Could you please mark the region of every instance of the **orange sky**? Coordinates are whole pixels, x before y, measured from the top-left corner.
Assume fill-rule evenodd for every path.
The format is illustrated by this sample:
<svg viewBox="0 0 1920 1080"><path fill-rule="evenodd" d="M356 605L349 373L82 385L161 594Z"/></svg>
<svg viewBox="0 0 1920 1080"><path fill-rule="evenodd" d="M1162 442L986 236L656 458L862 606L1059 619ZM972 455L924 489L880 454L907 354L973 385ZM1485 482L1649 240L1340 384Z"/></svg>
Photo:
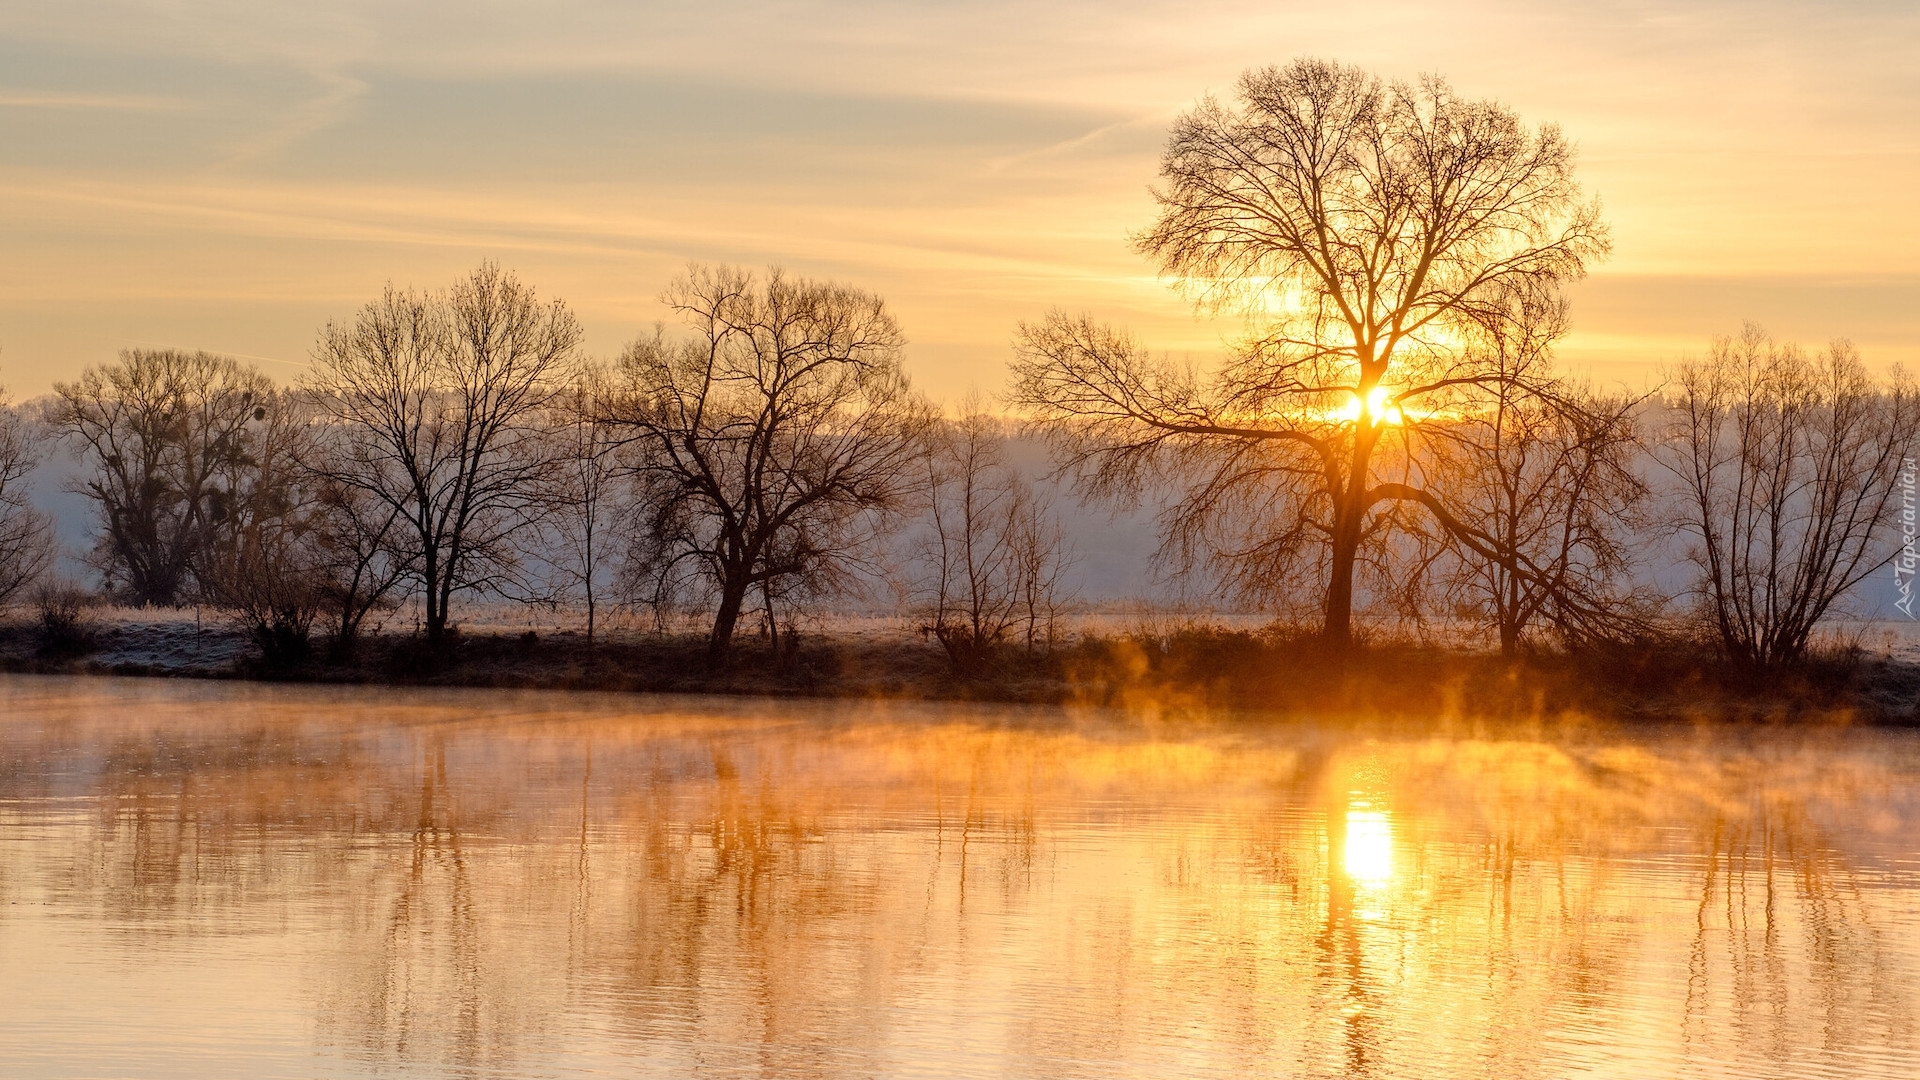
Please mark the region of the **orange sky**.
<svg viewBox="0 0 1920 1080"><path fill-rule="evenodd" d="M1848 335L1877 363L1920 361L1920 11L1911 4L1599 3L1564 12L1529 3L1313 5L1261 2L976 3L652 4L73 2L0 1L0 381L28 397L131 344L206 348L255 358L279 378L297 373L323 321L348 315L387 281L437 286L483 258L498 258L581 312L593 351L607 355L663 313L653 296L686 259L729 260L842 278L888 296L912 341L910 366L921 385L944 398L1001 385L1013 325L1059 304L1133 326L1152 347L1208 354L1236 327L1198 319L1125 244L1152 215L1146 192L1169 119L1204 93L1225 91L1242 68L1313 54L1365 65L1393 78L1439 71L1470 95L1499 97L1531 121L1557 121L1582 146L1582 179L1604 199L1616 252L1574 295L1576 332L1562 353L1606 379L1643 384L1658 367L1750 318L1807 343Z"/></svg>

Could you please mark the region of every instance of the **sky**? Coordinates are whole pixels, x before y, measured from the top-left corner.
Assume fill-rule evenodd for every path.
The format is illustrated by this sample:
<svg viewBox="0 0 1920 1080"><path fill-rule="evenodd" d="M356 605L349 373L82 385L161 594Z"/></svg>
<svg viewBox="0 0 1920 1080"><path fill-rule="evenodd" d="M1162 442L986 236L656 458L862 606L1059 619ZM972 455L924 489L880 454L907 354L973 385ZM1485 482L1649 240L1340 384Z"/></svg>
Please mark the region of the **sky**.
<svg viewBox="0 0 1920 1080"><path fill-rule="evenodd" d="M1150 348L1206 358L1240 326L1196 313L1127 243L1154 215L1148 190L1171 119L1207 94L1226 95L1243 69L1317 55L1363 66L1391 79L1441 73L1466 95L1501 100L1531 123L1556 122L1581 148L1580 176L1613 227L1614 254L1577 287L1564 359L1602 382L1637 386L1750 319L1808 345L1847 336L1874 366L1920 362L1920 5L1901 3L1292 3L1281 0L1107 0L1097 3L734 2L666 3L347 0L289 3L0 0L0 381L19 400L131 347L201 348L250 358L279 380L297 377L323 323L348 318L387 283L437 288L491 258L579 312L593 353L609 357L666 313L657 294L690 259L770 266L847 281L885 296L904 327L916 383L943 400L1002 388L1014 327L1057 306L1130 326Z"/></svg>

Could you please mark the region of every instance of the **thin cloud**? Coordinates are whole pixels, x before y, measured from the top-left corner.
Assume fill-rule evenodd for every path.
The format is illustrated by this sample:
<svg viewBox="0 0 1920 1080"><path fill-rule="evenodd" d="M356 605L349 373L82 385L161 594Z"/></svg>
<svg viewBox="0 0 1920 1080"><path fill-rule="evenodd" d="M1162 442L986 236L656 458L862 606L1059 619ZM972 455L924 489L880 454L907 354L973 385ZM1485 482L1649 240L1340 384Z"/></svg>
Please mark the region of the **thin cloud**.
<svg viewBox="0 0 1920 1080"><path fill-rule="evenodd" d="M335 71L317 70L311 73L323 86L323 91L300 102L266 130L248 137L237 146L223 164L229 167L268 157L340 121L367 92L365 81Z"/></svg>
<svg viewBox="0 0 1920 1080"><path fill-rule="evenodd" d="M194 107L194 103L175 98L131 95L51 93L0 90L0 108L105 110L157 112L182 112Z"/></svg>

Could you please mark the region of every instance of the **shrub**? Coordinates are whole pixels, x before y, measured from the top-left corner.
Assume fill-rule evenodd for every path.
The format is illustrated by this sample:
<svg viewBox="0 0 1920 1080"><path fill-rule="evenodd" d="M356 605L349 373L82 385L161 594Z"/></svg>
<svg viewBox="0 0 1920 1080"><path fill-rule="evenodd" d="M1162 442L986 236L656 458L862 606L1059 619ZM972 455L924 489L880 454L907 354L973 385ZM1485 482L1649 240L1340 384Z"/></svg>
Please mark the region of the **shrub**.
<svg viewBox="0 0 1920 1080"><path fill-rule="evenodd" d="M89 613L95 599L89 592L71 581L54 579L35 588L32 598L38 614L37 631L39 654L50 657L76 657L92 651L97 647L97 636Z"/></svg>

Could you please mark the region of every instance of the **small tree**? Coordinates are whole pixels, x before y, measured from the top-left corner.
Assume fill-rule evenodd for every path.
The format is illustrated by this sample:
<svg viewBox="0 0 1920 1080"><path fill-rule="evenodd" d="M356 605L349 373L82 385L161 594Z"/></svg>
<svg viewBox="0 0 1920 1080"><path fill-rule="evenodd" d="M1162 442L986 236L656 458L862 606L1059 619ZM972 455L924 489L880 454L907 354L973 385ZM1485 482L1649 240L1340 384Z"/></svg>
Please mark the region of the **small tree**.
<svg viewBox="0 0 1920 1080"><path fill-rule="evenodd" d="M655 607L695 597L713 602L709 661L724 661L750 594L793 602L837 585L916 481L915 465L929 417L900 368L901 333L879 298L842 285L788 277L776 268L763 279L740 269L695 267L668 287L663 300L694 327L692 340L671 341L661 332L634 344L622 359L623 402L618 415L633 450L641 520L628 559L629 578Z"/></svg>
<svg viewBox="0 0 1920 1080"><path fill-rule="evenodd" d="M550 422L557 463L548 488L553 507L547 518L551 566L556 594L578 598L586 609L588 646L595 643L598 609L606 594L608 573L622 554L620 526L632 511L624 497L626 468L620 459L623 429L613 418L616 407L611 373L598 364L583 366L564 392L555 399Z"/></svg>
<svg viewBox="0 0 1920 1080"><path fill-rule="evenodd" d="M311 628L324 603L326 575L316 536L317 505L310 466L316 451L308 413L293 393L269 390L257 399L253 417L246 428L246 454L222 461L217 485L227 496L222 524L194 563L203 598L232 615L246 628L269 664L282 667L307 658Z"/></svg>
<svg viewBox="0 0 1920 1080"><path fill-rule="evenodd" d="M1641 524L1646 485L1633 469L1639 444L1633 420L1639 399L1597 396L1566 382L1551 370L1551 349L1566 328L1565 303L1552 294L1535 292L1514 297L1516 312L1474 343L1495 377L1479 407L1435 427L1434 487L1441 492L1454 526L1437 534L1451 558L1442 561L1446 592L1456 604L1473 609L1494 630L1504 655L1513 655L1530 630L1545 623L1572 639L1622 636L1635 630L1637 604L1622 590L1632 534Z"/></svg>
<svg viewBox="0 0 1920 1080"><path fill-rule="evenodd" d="M311 526L321 592L321 614L327 621L329 652L336 659L346 659L354 653L364 621L372 612L396 605L406 581L416 576L417 553L406 543L399 509L364 490L338 481L338 447L323 439L315 447ZM338 431L322 433L337 436Z"/></svg>
<svg viewBox="0 0 1920 1080"><path fill-rule="evenodd" d="M919 629L938 640L957 672L976 675L991 662L994 653L1018 635L1030 654L1042 640L1050 640L1061 601L1060 574L1071 557L1057 519L1024 476L1005 461L1004 447L1009 435L1003 425L978 410L937 429L927 461L927 528L919 543L911 591Z"/></svg>
<svg viewBox="0 0 1920 1080"><path fill-rule="evenodd" d="M209 599L237 619L248 632L269 666L285 666L299 663L309 656L311 631L326 602L324 569L315 543L309 515L302 513L254 521L235 531L204 578Z"/></svg>
<svg viewBox="0 0 1920 1080"><path fill-rule="evenodd" d="M94 502L101 524L94 559L112 589L133 604L173 605L188 597L196 567L222 529L228 528L246 494L230 486L255 458L250 428L273 389L264 375L231 359L207 353L170 350L128 350L115 363L87 369L75 383L57 383L49 417L55 427L82 447L94 471L75 488Z"/></svg>
<svg viewBox="0 0 1920 1080"><path fill-rule="evenodd" d="M495 264L486 263L443 293L427 294L393 289L362 309L351 325L329 324L320 337L310 389L327 420L338 426L342 452L323 461L323 479L393 511L394 527L382 543L421 587L427 640L436 647L445 641L452 599L459 592L497 590L509 585L519 565L518 539L546 508L539 494L556 462L540 421L569 373L582 331L563 301L540 304L532 290Z"/></svg>
<svg viewBox="0 0 1920 1080"><path fill-rule="evenodd" d="M1689 554L1700 574L1697 586L1708 619L1729 656L1754 667L1782 666L1803 659L1814 630L1851 589L1892 560L1900 545L1889 532L1888 511L1896 499L1896 481L1920 431L1920 404L1911 381L1899 372L1885 385L1871 379L1853 347L1842 340L1812 358L1794 345L1776 343L1751 323L1738 339L1717 339L1705 359L1680 365L1670 405L1673 419L1664 461L1680 482L1683 504L1678 524L1694 541Z"/></svg>

